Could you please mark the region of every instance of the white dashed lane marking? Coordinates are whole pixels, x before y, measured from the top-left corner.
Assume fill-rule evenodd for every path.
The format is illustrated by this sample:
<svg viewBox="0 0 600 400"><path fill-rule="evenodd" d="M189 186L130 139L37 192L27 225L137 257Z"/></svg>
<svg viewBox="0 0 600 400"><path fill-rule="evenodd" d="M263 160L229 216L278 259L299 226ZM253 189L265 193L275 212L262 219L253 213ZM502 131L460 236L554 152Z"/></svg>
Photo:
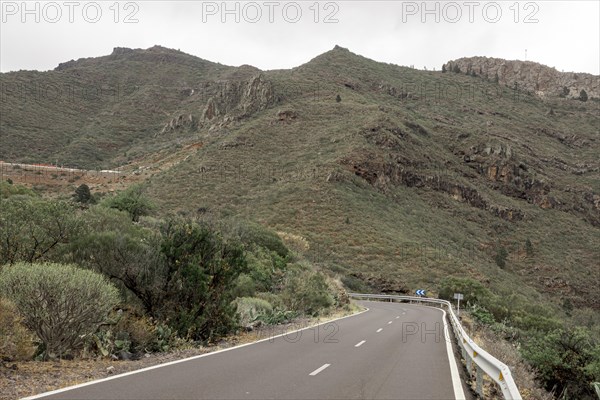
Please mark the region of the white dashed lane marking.
<svg viewBox="0 0 600 400"><path fill-rule="evenodd" d="M314 376L318 374L330 366L330 364L324 364L324 365L310 373L309 375L312 376Z"/></svg>

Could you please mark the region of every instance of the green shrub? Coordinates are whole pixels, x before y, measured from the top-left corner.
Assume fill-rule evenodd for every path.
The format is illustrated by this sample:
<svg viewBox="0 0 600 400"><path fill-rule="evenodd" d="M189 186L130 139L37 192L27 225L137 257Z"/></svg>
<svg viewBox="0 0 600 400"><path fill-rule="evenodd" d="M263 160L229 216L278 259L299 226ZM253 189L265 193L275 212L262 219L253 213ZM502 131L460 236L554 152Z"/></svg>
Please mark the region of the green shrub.
<svg viewBox="0 0 600 400"><path fill-rule="evenodd" d="M247 263L241 243L223 238L220 232L208 225L185 220L175 220L167 222L162 230L162 236L160 249L164 259L163 275L159 279L164 298L160 311L157 315L177 331L180 336L196 340L207 340L226 334L236 327L235 308L232 304L233 296L232 286L241 273L247 273Z"/></svg>
<svg viewBox="0 0 600 400"><path fill-rule="evenodd" d="M236 280L234 284L233 293L233 297L253 297L256 291L256 286L254 281L250 275L246 274L241 274Z"/></svg>
<svg viewBox="0 0 600 400"><path fill-rule="evenodd" d="M94 333L106 319L108 313L119 301L118 290L99 274L70 265L46 263L42 264L18 263L12 266L5 266L0 274L0 293L14 303L22 317L25 325L39 337L44 347L44 357L58 356L71 352L83 344L83 338Z"/></svg>
<svg viewBox="0 0 600 400"><path fill-rule="evenodd" d="M154 208L153 204L144 194L144 190L142 185L136 184L138 185L133 185L112 197L105 199L101 204L109 208L113 208L127 212L130 216L131 220L137 222L141 216L148 215Z"/></svg>
<svg viewBox="0 0 600 400"><path fill-rule="evenodd" d="M261 317L267 317L273 312L273 308L271 304L265 300L259 298L249 297L243 297L235 299L234 303L236 307L237 314L239 315L239 322L241 326L247 326Z"/></svg>
<svg viewBox="0 0 600 400"><path fill-rule="evenodd" d="M241 242L251 247L258 246L276 253L282 258L288 257L289 251L279 236L274 232L258 224L251 222L243 222L237 224L234 229L237 237L239 237Z"/></svg>
<svg viewBox="0 0 600 400"><path fill-rule="evenodd" d="M508 256L508 253L506 249L507 248L501 247L497 250L495 257L494 255L494 260L497 265L501 268L504 268L506 265L506 260Z"/></svg>
<svg viewBox="0 0 600 400"><path fill-rule="evenodd" d="M37 197L37 194L32 190L26 187L21 185L17 185L13 184L12 180L8 179L6 182L0 181L0 198L3 199L9 198L9 197L18 195L25 196Z"/></svg>
<svg viewBox="0 0 600 400"><path fill-rule="evenodd" d="M277 252L261 247L257 247L252 250L246 252L246 256L248 264L248 274L252 279L256 287L256 290L262 292L272 291L275 280L276 280L286 267L286 260L280 256Z"/></svg>
<svg viewBox="0 0 600 400"><path fill-rule="evenodd" d="M350 291L354 292L363 293L369 292L371 290L367 284L362 280L355 276L351 275L346 275L341 278L341 280L345 287L347 287Z"/></svg>
<svg viewBox="0 0 600 400"><path fill-rule="evenodd" d="M283 301L281 297L277 294L269 292L264 292L260 293L256 293L253 297L256 297L264 300L268 302L272 305L274 309L285 309L285 306Z"/></svg>
<svg viewBox="0 0 600 400"><path fill-rule="evenodd" d="M299 312L303 314L315 316L325 311L333 305L334 301L325 278L323 274L298 265L294 265L289 268L284 277L284 287L281 296L287 309Z"/></svg>
<svg viewBox="0 0 600 400"><path fill-rule="evenodd" d="M77 217L72 205L64 202L43 200L29 197L15 196L2 201L2 212L0 212L0 264L12 264L20 261L27 262L46 261L51 260L58 254L61 247L78 234L81 224Z"/></svg>
<svg viewBox="0 0 600 400"><path fill-rule="evenodd" d="M478 305L474 305L470 312L476 321L482 324L487 325L492 325L495 321L493 314L489 312L486 308Z"/></svg>
<svg viewBox="0 0 600 400"><path fill-rule="evenodd" d="M586 328L577 327L573 329L560 329L547 333L534 335L522 345L522 353L524 357L538 372L538 376L546 388L561 395L558 397L573 399L593 398L591 383L600 380L600 344L597 338L593 338Z"/></svg>
<svg viewBox="0 0 600 400"><path fill-rule="evenodd" d="M83 204L94 203L94 198L91 193L89 186L86 184L81 184L75 191L74 195L73 196L75 201Z"/></svg>
<svg viewBox="0 0 600 400"><path fill-rule="evenodd" d="M439 284L439 297L446 300L453 301L453 297L454 293L461 293L464 295L463 300L464 304L485 304L492 297L492 293L479 282L475 280L468 278L446 277L441 280Z"/></svg>

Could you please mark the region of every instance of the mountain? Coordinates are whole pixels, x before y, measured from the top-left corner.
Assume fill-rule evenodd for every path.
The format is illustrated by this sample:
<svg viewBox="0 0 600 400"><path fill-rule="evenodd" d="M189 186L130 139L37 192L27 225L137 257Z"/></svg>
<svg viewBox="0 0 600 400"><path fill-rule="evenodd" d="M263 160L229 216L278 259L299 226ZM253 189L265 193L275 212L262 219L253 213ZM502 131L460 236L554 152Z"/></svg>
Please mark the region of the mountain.
<svg viewBox="0 0 600 400"><path fill-rule="evenodd" d="M600 311L599 276L600 203L599 108L592 85L587 102L553 96L555 90L565 83L550 76L546 97L536 96L523 69L508 67L497 83L491 76L418 70L374 61L337 47L292 70L263 71L250 66L231 67L203 60L177 51L156 46L146 50L116 48L110 56L66 62L51 72L20 71L0 75L2 89L0 160L43 163L56 162L86 168L119 168L145 182L161 212L245 216L276 229L330 273L339 275L350 289L408 293L420 288L435 292L437 283L446 276L464 276L477 279L496 292L538 303L592 307ZM463 73L468 61L453 61ZM514 90L514 78L523 82ZM98 184L92 190L106 190Z"/></svg>

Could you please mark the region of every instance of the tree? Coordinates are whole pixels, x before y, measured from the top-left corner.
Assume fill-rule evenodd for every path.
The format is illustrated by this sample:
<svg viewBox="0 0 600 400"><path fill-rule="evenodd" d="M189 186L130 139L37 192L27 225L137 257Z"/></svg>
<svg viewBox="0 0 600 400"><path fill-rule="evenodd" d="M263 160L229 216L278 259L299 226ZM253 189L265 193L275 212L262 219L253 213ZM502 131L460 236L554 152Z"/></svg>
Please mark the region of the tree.
<svg viewBox="0 0 600 400"><path fill-rule="evenodd" d="M588 100L588 96L586 91L582 89L580 92L579 100L583 102L586 102Z"/></svg>
<svg viewBox="0 0 600 400"><path fill-rule="evenodd" d="M504 268L506 265L506 260L508 256L508 252L507 251L504 247L500 247L497 251L496 255L495 255L494 259L496 263L500 268Z"/></svg>
<svg viewBox="0 0 600 400"><path fill-rule="evenodd" d="M129 229L121 231L112 230L97 232L93 231L84 235L70 245L71 260L81 265L99 272L118 284L124 291L128 291L138 299L146 312L153 317L157 317L163 304L165 295L163 288L165 276L164 261L160 251L160 239L151 233L141 229ZM127 219L125 223L132 224Z"/></svg>
<svg viewBox="0 0 600 400"><path fill-rule="evenodd" d="M444 63L442 66L442 73L446 73L446 67Z"/></svg>
<svg viewBox="0 0 600 400"><path fill-rule="evenodd" d="M497 72L496 72L494 76L494 83L499 83L499 76Z"/></svg>
<svg viewBox="0 0 600 400"><path fill-rule="evenodd" d="M148 215L154 208L153 204L144 194L143 186L138 184L131 186L125 190L110 198L106 199L103 203L106 207L117 209L121 211L126 211L134 222L138 222L140 216Z"/></svg>
<svg viewBox="0 0 600 400"><path fill-rule="evenodd" d="M341 98L339 94L336 96L336 102L339 102L337 103L341 102L342 99Z"/></svg>
<svg viewBox="0 0 600 400"><path fill-rule="evenodd" d="M78 234L81 224L77 218L73 206L65 202L45 200L23 196L14 196L2 200L2 212L0 212L0 264L13 264L20 261L29 262L52 260L63 246Z"/></svg>
<svg viewBox="0 0 600 400"><path fill-rule="evenodd" d="M94 333L106 320L107 315L120 300L118 290L101 275L88 270L81 269L73 265L20 263L3 268L0 274L0 293L13 302L24 319L24 324L38 336L44 347L43 358L52 358L69 353L82 345L86 336Z"/></svg>
<svg viewBox="0 0 600 400"><path fill-rule="evenodd" d="M75 191L75 193L73 196L76 202L86 204L94 201L88 185L84 183L85 184L81 184Z"/></svg>
<svg viewBox="0 0 600 400"><path fill-rule="evenodd" d="M459 68L458 64L455 64L453 68L453 72L456 73L460 73L461 71L460 66Z"/></svg>
<svg viewBox="0 0 600 400"><path fill-rule="evenodd" d="M533 255L533 247L532 243L528 237L526 240L525 247L526 253L529 257Z"/></svg>
<svg viewBox="0 0 600 400"><path fill-rule="evenodd" d="M161 251L165 258L165 275L162 283L166 297L162 315L180 335L196 340L205 340L228 333L236 326L236 309L232 304L234 283L240 274L247 272L247 264L242 244L234 240L225 240L220 233L208 225L187 220L170 220L162 229Z"/></svg>

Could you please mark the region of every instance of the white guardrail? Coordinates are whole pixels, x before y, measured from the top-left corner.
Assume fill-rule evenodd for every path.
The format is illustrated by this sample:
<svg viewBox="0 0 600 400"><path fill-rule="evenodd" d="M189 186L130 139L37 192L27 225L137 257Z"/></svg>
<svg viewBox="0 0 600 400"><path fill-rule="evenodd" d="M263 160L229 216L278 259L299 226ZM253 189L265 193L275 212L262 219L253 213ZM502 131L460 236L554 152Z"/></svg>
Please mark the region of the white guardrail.
<svg viewBox="0 0 600 400"><path fill-rule="evenodd" d="M447 307L454 333L460 347L462 355L465 360L468 372L473 377L473 363L475 367L476 388L479 395L483 397L483 377L482 372L488 375L500 388L505 399L510 400L521 400L522 398L516 385L512 377L509 367L488 353L480 347L468 336L454 312L451 303L445 300L431 298L407 296L367 294L349 293L350 297L357 299L370 299L396 301L412 301L424 303L433 303Z"/></svg>

